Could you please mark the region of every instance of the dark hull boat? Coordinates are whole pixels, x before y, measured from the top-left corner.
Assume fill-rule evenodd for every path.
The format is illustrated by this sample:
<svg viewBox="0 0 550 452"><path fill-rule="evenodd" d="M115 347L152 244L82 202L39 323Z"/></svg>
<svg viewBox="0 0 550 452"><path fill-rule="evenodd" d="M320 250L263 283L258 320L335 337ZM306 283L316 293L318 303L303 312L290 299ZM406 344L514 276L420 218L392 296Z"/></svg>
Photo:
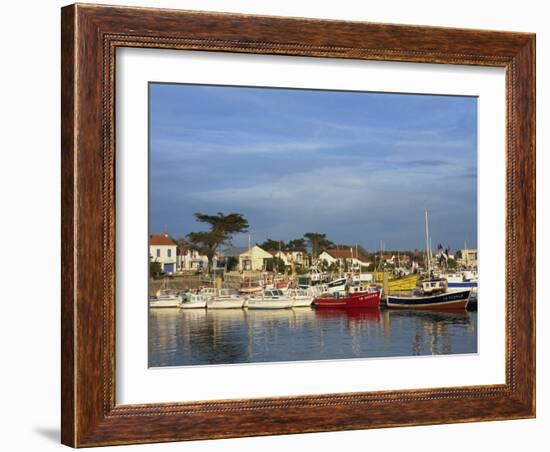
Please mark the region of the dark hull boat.
<svg viewBox="0 0 550 452"><path fill-rule="evenodd" d="M451 309L466 309L467 307L471 289L463 290L441 293L443 294L431 295L407 296L387 296L387 304L388 308L420 309L448 310Z"/></svg>

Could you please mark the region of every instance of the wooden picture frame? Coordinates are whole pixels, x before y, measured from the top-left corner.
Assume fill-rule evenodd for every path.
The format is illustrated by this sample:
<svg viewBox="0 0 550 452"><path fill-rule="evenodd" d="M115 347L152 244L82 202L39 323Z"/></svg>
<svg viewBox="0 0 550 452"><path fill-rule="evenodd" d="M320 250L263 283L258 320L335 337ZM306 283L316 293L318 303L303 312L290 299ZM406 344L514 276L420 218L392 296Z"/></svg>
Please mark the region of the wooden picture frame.
<svg viewBox="0 0 550 452"><path fill-rule="evenodd" d="M217 438L523 418L535 417L535 38L534 34L367 23L75 4L62 8L62 423L62 443L75 447ZM115 119L114 90L117 47L138 47L339 58L504 67L506 71L506 384L499 385L334 394L308 396L119 406L115 402Z"/></svg>

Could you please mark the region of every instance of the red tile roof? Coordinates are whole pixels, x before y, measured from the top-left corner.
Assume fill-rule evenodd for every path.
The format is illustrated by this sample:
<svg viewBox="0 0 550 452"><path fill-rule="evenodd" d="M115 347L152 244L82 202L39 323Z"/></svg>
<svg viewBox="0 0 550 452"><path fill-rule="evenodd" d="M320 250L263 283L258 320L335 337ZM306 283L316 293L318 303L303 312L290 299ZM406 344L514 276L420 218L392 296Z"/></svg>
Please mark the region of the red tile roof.
<svg viewBox="0 0 550 452"><path fill-rule="evenodd" d="M175 246L176 244L169 236L168 234L151 234L149 240L150 245L162 246L161 245Z"/></svg>
<svg viewBox="0 0 550 452"><path fill-rule="evenodd" d="M357 255L357 253L349 248L346 248L342 249L329 249L325 251L333 257L339 259L349 259L354 258L362 261L366 261L365 255L364 257L360 251Z"/></svg>

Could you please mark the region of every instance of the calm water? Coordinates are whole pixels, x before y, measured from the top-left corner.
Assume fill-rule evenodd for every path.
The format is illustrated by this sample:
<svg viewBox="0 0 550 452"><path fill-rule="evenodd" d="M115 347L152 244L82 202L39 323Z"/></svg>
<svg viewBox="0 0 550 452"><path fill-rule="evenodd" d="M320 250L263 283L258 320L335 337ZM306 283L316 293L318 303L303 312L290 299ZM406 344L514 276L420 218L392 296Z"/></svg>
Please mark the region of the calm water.
<svg viewBox="0 0 550 452"><path fill-rule="evenodd" d="M477 312L452 313L384 310L316 310L309 308L302 308L275 310L202 310L183 310L177 309L150 309L149 332L149 363L150 367L309 360L470 353L477 353Z"/></svg>

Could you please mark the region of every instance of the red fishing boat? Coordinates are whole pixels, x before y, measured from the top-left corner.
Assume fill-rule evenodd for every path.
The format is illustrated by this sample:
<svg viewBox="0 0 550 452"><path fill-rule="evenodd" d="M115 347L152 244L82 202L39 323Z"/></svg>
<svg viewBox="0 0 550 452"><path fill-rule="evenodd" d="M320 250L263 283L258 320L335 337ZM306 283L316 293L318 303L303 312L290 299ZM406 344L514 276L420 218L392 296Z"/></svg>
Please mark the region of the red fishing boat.
<svg viewBox="0 0 550 452"><path fill-rule="evenodd" d="M337 293L319 297L314 300L313 305L317 308L379 308L381 292L379 291L368 292L352 293L353 294L337 292Z"/></svg>

